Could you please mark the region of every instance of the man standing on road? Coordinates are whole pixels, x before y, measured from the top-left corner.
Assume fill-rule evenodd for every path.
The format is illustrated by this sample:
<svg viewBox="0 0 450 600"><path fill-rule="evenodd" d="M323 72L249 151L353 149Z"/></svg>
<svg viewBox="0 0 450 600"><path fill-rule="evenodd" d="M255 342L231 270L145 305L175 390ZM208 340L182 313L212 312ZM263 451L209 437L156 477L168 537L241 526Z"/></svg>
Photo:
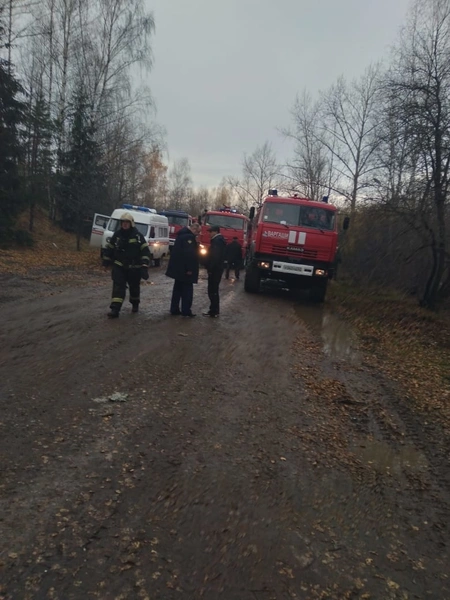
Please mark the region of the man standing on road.
<svg viewBox="0 0 450 600"><path fill-rule="evenodd" d="M230 244L226 245L226 267L225 278L229 280L230 269L234 267L235 277L238 281L242 262L242 247L238 240L239 239L235 236Z"/></svg>
<svg viewBox="0 0 450 600"><path fill-rule="evenodd" d="M112 265L112 274L113 286L110 312L106 315L110 318L118 318L125 297L127 284L129 288L129 300L132 305L132 312L137 313L139 309L140 297L140 283L141 277L147 280L150 255L148 244L144 237L136 228L133 216L125 212L120 219L121 225L119 230L115 232L106 246L103 257L103 264L106 268Z"/></svg>
<svg viewBox="0 0 450 600"><path fill-rule="evenodd" d="M216 225L211 225L208 230L210 234L211 241L206 263L208 275L208 294L210 302L209 312L202 313L207 316L214 318L218 317L220 312L219 286L223 274L226 248L226 243L223 237L220 233L220 227Z"/></svg>
<svg viewBox="0 0 450 600"><path fill-rule="evenodd" d="M182 228L178 233L172 248L168 265L166 275L174 280L170 311L172 315L181 315L187 317L195 317L191 310L193 299L193 284L198 282L199 264L198 246L196 237L200 231L200 225L194 222L191 226Z"/></svg>

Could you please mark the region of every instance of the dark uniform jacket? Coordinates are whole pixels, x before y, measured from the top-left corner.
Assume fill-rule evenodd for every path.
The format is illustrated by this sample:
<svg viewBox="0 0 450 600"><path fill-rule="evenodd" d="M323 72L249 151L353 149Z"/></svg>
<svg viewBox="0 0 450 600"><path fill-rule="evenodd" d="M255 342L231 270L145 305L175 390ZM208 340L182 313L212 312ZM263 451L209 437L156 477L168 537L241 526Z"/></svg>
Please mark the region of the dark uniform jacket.
<svg viewBox="0 0 450 600"><path fill-rule="evenodd" d="M183 227L178 233L172 248L166 274L170 278L186 283L197 283L199 271L199 264L198 245L195 236L188 227Z"/></svg>
<svg viewBox="0 0 450 600"><path fill-rule="evenodd" d="M226 246L226 259L229 264L240 264L242 260L242 248L240 244L236 239Z"/></svg>
<svg viewBox="0 0 450 600"><path fill-rule="evenodd" d="M103 255L104 265L112 264L124 268L137 268L143 266L149 266L150 260L150 253L148 244L144 237L134 226L127 230L120 229L114 233L111 239L107 244Z"/></svg>
<svg viewBox="0 0 450 600"><path fill-rule="evenodd" d="M208 273L219 273L223 271L226 254L226 244L225 240L221 234L212 237L207 260L205 267L206 266Z"/></svg>

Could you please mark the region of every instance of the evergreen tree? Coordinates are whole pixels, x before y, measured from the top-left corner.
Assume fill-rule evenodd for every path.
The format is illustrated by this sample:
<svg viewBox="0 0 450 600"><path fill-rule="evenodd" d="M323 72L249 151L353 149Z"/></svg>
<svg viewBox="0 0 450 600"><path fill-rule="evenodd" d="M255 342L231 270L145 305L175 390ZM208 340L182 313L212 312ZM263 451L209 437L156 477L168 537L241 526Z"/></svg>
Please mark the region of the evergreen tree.
<svg viewBox="0 0 450 600"><path fill-rule="evenodd" d="M45 99L42 86L36 95L35 99L31 98L28 117L27 138L26 142L27 150L28 188L29 207L30 211L29 216L29 231L33 230L35 211L36 204L44 204L47 197L51 177L52 161L52 151L51 147L53 126L50 115L49 106Z"/></svg>
<svg viewBox="0 0 450 600"><path fill-rule="evenodd" d="M70 117L72 122L68 151L60 154L59 195L59 205L62 224L65 229L75 230L77 238L77 247L79 251L83 229L84 219L89 220L92 215L91 207L105 194L105 179L101 161L101 154L99 145L95 139L95 128L89 119L92 111L86 100L86 95L82 89L75 94Z"/></svg>
<svg viewBox="0 0 450 600"><path fill-rule="evenodd" d="M24 192L20 185L20 171L23 158L23 146L21 137L23 133L23 127L25 119L26 105L19 99L24 90L15 78L5 60L0 59L0 209L2 216L0 223L0 240L4 240L11 236L11 228L18 213L23 206L25 199Z"/></svg>

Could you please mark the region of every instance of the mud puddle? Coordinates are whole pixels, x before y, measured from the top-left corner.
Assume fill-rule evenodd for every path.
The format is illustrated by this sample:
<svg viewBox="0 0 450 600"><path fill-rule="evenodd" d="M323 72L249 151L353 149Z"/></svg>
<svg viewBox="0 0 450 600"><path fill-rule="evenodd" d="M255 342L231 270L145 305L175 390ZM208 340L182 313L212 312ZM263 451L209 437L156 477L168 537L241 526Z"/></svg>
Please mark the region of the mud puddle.
<svg viewBox="0 0 450 600"><path fill-rule="evenodd" d="M403 446L395 449L386 442L378 440L367 440L358 446L355 450L361 460L365 463L373 466L378 472L389 473L399 475L405 469L415 472L425 472L428 468L428 462L425 455L412 446Z"/></svg>
<svg viewBox="0 0 450 600"><path fill-rule="evenodd" d="M322 307L298 304L294 309L297 319L303 321L312 332L320 338L324 354L332 361L345 361L354 366L359 365L362 359L358 347L358 340L357 335L353 329L337 315Z"/></svg>

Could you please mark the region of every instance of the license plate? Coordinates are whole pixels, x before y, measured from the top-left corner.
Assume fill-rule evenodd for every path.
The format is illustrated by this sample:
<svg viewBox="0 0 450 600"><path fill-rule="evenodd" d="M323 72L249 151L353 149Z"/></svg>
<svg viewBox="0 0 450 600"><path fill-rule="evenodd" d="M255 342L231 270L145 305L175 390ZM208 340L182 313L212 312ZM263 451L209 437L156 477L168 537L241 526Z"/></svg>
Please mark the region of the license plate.
<svg viewBox="0 0 450 600"><path fill-rule="evenodd" d="M287 263L276 261L274 260L272 270L278 272L296 274L294 275L313 276L313 267L309 265L295 264L291 263Z"/></svg>

